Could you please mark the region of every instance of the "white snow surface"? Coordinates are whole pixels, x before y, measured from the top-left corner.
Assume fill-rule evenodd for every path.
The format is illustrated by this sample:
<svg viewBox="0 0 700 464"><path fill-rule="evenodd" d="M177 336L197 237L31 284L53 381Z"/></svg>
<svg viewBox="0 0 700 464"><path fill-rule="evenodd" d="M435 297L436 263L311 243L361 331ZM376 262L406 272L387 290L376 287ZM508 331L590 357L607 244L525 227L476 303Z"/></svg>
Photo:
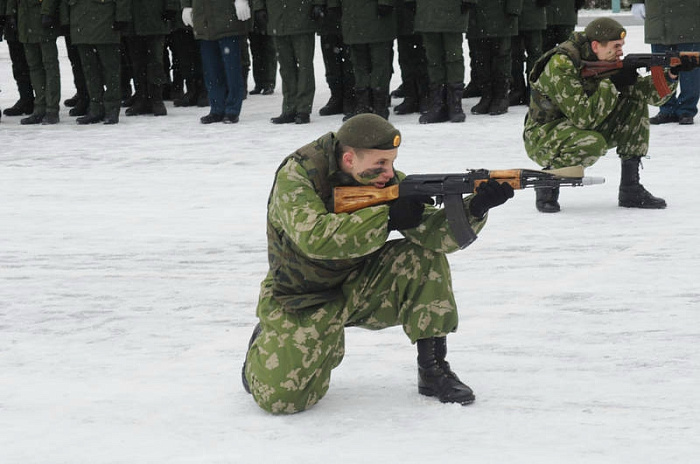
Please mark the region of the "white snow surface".
<svg viewBox="0 0 700 464"><path fill-rule="evenodd" d="M345 361L333 372L330 392L312 410L292 416L272 416L259 408L241 386L240 371L255 317L259 284L267 270L265 227L266 200L277 165L286 154L341 125L341 116L319 117L316 112L329 98L320 51L316 51L317 92L311 124L275 126L268 121L281 109L281 82L273 96L248 96L238 125L200 125L207 108L174 108L169 101L167 117L124 117L117 126L77 126L64 108L57 126L20 126L18 118L2 117L0 128L0 458L1 463L327 463L331 462L612 463L695 463L700 455L700 313L697 182L699 126L652 126L650 158L645 160L641 181L653 193L668 200L667 210L649 211L617 207L620 162L613 149L586 173L607 178L605 185L561 189L562 213L546 216L535 211L533 190L518 190L514 199L494 210L478 240L467 249L449 256L461 322L457 332L448 337L448 358L454 370L474 389L478 400L471 406L445 405L417 393L415 350L399 327L377 332L348 328ZM521 137L525 106L498 117L469 115L477 99L467 99L464 124L418 125L418 115L390 116L404 137L396 167L407 173L459 172L467 168L538 168L525 154ZM0 108L9 107L17 98L6 45L0 45ZM630 26L626 52L646 52L642 26ZM74 94L68 59L61 47L62 100ZM392 89L401 81L395 72Z"/></svg>

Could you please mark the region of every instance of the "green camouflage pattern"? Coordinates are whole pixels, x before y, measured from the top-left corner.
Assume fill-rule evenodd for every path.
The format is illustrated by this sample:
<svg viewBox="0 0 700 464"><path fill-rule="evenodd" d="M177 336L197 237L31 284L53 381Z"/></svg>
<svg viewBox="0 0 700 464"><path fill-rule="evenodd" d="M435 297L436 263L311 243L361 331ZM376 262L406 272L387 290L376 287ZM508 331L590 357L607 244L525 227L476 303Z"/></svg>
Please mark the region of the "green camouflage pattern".
<svg viewBox="0 0 700 464"><path fill-rule="evenodd" d="M420 227L401 232L405 238L388 241L388 205L381 205L364 208L353 213L334 214L327 205L333 186L355 184L339 170L334 156L338 143L334 133L329 133L286 158L278 170L268 204L268 245L270 270L263 281L256 313L260 320L262 332L252 345L247 355L246 374L255 401L265 410L275 414L299 412L309 408L323 397L329 388L331 370L340 364L344 354L344 327L357 326L375 330L401 325L411 342L424 338L443 335L456 330L458 319L446 254L460 249L446 223L445 210L427 206ZM486 221L468 217L475 232L479 232ZM466 213L470 198L464 200Z"/></svg>
<svg viewBox="0 0 700 464"><path fill-rule="evenodd" d="M591 166L611 148L617 147L617 153L623 158L646 156L649 144L649 124L648 105L660 106L667 98L661 99L653 84L651 76L639 77L634 85L625 88L620 93L609 78L599 76L585 79L581 77L581 66L575 63L577 57L572 57L560 50L555 53L546 53L537 65L530 77L532 95L528 117L525 123L523 138L528 156L542 167L560 168L574 165ZM582 57L589 59L590 50L584 50ZM668 85L673 91L678 83L674 81Z"/></svg>

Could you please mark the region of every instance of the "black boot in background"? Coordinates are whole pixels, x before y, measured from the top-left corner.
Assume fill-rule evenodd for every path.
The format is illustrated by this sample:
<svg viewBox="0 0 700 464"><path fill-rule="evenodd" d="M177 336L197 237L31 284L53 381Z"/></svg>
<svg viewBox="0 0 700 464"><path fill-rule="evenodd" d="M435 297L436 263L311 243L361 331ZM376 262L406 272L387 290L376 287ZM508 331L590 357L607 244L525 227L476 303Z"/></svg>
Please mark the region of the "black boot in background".
<svg viewBox="0 0 700 464"><path fill-rule="evenodd" d="M437 397L442 403L457 403L466 405L475 401L475 396L471 388L461 382L457 376L451 369L449 363L445 360L446 354L446 337L434 337L417 341L418 355L418 385L419 393L426 396Z"/></svg>
<svg viewBox="0 0 700 464"><path fill-rule="evenodd" d="M355 108L353 112L346 115L342 120L345 121L358 114L368 113L372 113L370 88L363 88L361 89L355 89Z"/></svg>
<svg viewBox="0 0 700 464"><path fill-rule="evenodd" d="M149 93L149 97L151 108L152 113L156 116L162 116L167 115L167 110L164 103L163 94L163 85L150 84L148 89Z"/></svg>
<svg viewBox="0 0 700 464"><path fill-rule="evenodd" d="M558 202L559 192L559 188L542 187L542 188L535 188L536 200L536 207L538 211L545 213L555 213L560 211L560 205Z"/></svg>
<svg viewBox="0 0 700 464"><path fill-rule="evenodd" d="M389 109L390 101L390 95L388 89L377 87L378 88L373 88L371 92L372 96L372 112L380 116L388 121L390 113Z"/></svg>
<svg viewBox="0 0 700 464"><path fill-rule="evenodd" d="M319 116L326 116L339 114L343 113L343 88L341 82L335 82L331 85L329 84L331 95L329 100L319 111Z"/></svg>
<svg viewBox="0 0 700 464"><path fill-rule="evenodd" d="M509 101L508 95L509 87L509 80L500 80L494 82L492 86L492 100L488 110L489 115L493 116L508 113Z"/></svg>
<svg viewBox="0 0 700 464"><path fill-rule="evenodd" d="M486 84L479 86L481 97L478 103L474 106L470 110L472 114L488 114L491 106L492 100L492 87L490 82L486 83Z"/></svg>
<svg viewBox="0 0 700 464"><path fill-rule="evenodd" d="M462 96L464 88L464 83L454 83L452 84L448 84L446 90L447 94L446 105L447 105L448 117L451 122L465 122L465 115L462 106Z"/></svg>
<svg viewBox="0 0 700 464"><path fill-rule="evenodd" d="M621 160L621 180L619 190L618 204L622 207L650 209L662 209L667 206L665 200L661 198L655 197L642 186L639 182L639 170L641 162L641 157L634 157Z"/></svg>
<svg viewBox="0 0 700 464"><path fill-rule="evenodd" d="M414 113L419 111L419 100L417 82L411 79L403 83L404 95L404 101L394 107L394 113L401 115Z"/></svg>
<svg viewBox="0 0 700 464"><path fill-rule="evenodd" d="M444 122L448 121L447 100L447 88L445 84L432 84L429 91L430 97L430 103L427 111L419 117L419 124L428 124Z"/></svg>

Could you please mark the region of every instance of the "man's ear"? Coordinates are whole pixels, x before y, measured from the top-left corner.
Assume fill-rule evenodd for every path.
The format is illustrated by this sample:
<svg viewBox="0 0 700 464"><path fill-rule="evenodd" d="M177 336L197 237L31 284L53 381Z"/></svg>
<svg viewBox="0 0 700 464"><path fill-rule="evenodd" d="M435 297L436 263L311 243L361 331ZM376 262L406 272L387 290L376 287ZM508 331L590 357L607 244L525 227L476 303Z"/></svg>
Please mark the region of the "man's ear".
<svg viewBox="0 0 700 464"><path fill-rule="evenodd" d="M352 168L354 164L354 160L355 156L353 152L349 149L342 153L342 162L344 166L348 169Z"/></svg>
<svg viewBox="0 0 700 464"><path fill-rule="evenodd" d="M597 55L598 52L600 48L600 42L595 40L592 40L591 43L591 48L593 52Z"/></svg>

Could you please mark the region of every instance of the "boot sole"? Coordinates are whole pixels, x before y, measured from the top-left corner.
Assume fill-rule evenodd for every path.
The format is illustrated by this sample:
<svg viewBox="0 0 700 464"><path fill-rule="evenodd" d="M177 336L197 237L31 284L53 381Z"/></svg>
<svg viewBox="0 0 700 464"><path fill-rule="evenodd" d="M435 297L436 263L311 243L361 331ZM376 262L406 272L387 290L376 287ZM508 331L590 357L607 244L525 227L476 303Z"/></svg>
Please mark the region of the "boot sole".
<svg viewBox="0 0 700 464"><path fill-rule="evenodd" d="M438 398L441 403L453 403L463 405L467 405L472 404L475 400L475 395L458 401L452 401L441 398L439 398L437 394L431 389L424 387L419 387L418 389L420 394L425 396Z"/></svg>

